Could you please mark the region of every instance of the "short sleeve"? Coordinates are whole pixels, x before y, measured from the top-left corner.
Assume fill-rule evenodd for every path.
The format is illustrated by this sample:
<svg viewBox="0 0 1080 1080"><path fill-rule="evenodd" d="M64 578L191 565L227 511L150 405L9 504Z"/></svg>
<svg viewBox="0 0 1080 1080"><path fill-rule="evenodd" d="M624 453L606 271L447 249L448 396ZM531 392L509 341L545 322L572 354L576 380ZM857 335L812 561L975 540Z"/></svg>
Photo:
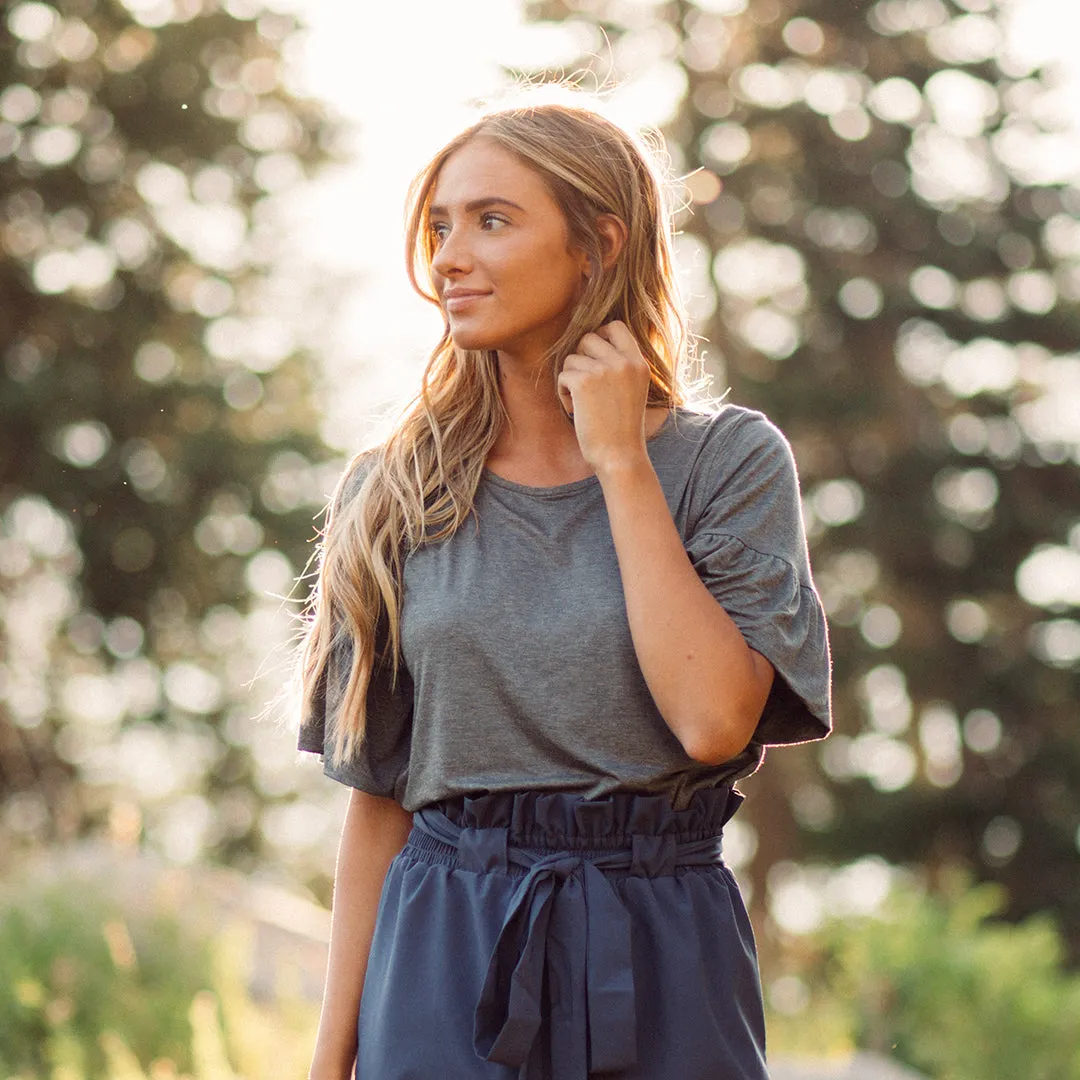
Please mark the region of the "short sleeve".
<svg viewBox="0 0 1080 1080"><path fill-rule="evenodd" d="M337 766L332 764L332 749L352 663L354 643L349 634L337 634L322 678L301 720L297 744L300 751L321 754L325 774L342 783L375 795L403 801L408 777L411 743L413 704L413 684L406 667L400 666L397 687L391 685L389 664L376 664L367 693L365 735L351 757ZM356 495L370 469L371 457L364 455L355 459L343 475L331 507L330 523L344 503ZM380 624L385 631L385 612Z"/></svg>
<svg viewBox="0 0 1080 1080"><path fill-rule="evenodd" d="M823 738L831 731L831 665L827 626L822 604L812 581L795 462L786 438L764 415L746 410L734 425L717 426L705 441L696 468L695 485L701 510L692 526L686 549L699 576L741 631L748 645L771 661L777 676L752 741L765 745L797 743Z"/></svg>
<svg viewBox="0 0 1080 1080"><path fill-rule="evenodd" d="M337 766L333 765L331 752L352 659L352 640L343 636L334 647L313 703L302 719L298 741L299 750L321 754L326 775L342 783L369 793L402 802L405 795L411 745L412 685L405 668L400 668L398 686L391 689L389 667L379 665L373 674L367 696L367 715L365 737L350 758Z"/></svg>

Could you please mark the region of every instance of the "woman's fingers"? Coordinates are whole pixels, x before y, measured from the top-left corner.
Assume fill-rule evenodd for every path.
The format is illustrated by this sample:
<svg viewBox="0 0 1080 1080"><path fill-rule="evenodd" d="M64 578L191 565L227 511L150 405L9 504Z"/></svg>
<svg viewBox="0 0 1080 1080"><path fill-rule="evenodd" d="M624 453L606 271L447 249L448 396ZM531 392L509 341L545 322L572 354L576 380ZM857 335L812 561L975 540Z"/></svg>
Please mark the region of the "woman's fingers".
<svg viewBox="0 0 1080 1080"><path fill-rule="evenodd" d="M600 327L596 333L618 351L631 356L640 351L636 340L627 326L620 320L615 320Z"/></svg>
<svg viewBox="0 0 1080 1080"><path fill-rule="evenodd" d="M579 353L597 359L602 359L616 351L611 343L606 340L597 332L589 332L582 337L577 346Z"/></svg>

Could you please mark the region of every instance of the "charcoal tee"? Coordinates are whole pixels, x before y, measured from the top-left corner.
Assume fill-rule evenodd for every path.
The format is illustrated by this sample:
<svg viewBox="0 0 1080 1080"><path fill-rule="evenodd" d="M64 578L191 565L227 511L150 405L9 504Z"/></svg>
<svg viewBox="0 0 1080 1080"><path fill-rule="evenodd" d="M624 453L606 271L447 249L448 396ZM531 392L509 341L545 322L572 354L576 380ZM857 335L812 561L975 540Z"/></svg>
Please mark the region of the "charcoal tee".
<svg viewBox="0 0 1080 1080"><path fill-rule="evenodd" d="M449 539L417 549L405 560L401 622L403 667L392 690L388 668L378 668L369 688L366 737L352 758L335 767L329 754L352 652L348 637L334 650L316 705L301 721L299 749L322 754L325 773L345 784L395 800L408 811L454 795L530 789L574 791L592 799L617 791L665 794L674 809L685 809L695 789L733 782L759 768L766 746L822 739L830 730L830 658L826 622L810 569L794 458L783 434L761 413L727 404L714 413L675 407L646 445L677 529L698 576L740 629L748 645L771 661L777 676L754 735L742 754L717 766L698 763L687 754L655 705L636 658L603 491L596 475L548 488L519 484L485 469L475 497L475 514ZM344 486L343 500L354 496L367 470L362 464Z"/></svg>

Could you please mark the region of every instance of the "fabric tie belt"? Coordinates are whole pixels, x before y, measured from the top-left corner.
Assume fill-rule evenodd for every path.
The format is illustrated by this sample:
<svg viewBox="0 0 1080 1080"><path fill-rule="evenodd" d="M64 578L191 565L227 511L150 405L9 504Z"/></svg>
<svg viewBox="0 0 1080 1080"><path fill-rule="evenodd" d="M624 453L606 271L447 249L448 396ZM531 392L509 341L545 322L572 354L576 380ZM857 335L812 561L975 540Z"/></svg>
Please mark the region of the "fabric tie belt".
<svg viewBox="0 0 1080 1080"><path fill-rule="evenodd" d="M678 844L671 836L632 835L632 847L602 853L562 851L543 856L509 844L507 827L485 828L460 827L433 805L414 812L414 827L458 851L458 867L477 872L506 871L510 864L528 869L515 888L490 960L474 1019L474 1050L488 1061L521 1068L520 1080L530 1080L529 1055L542 1021L541 989L549 953L561 951L568 964L569 998L562 1011L573 1018L567 1030L551 1041L554 1056L574 1055L582 1066L577 1074L629 1068L636 1063L636 1023L630 916L603 870L629 870L633 876L653 877L674 874L676 866L715 865L722 861L720 835Z"/></svg>

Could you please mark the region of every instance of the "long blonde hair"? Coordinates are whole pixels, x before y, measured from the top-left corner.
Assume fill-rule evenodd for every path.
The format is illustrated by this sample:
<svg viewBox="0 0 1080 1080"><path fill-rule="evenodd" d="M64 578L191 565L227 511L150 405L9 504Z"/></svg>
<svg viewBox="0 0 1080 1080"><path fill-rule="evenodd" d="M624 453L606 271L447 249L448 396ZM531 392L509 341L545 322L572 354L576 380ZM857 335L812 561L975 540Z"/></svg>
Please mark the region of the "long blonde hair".
<svg viewBox="0 0 1080 1080"><path fill-rule="evenodd" d="M377 665L390 664L394 687L399 676L402 575L406 556L421 546L449 539L470 515L486 459L508 419L499 391L497 353L458 349L446 326L423 372L419 392L406 406L385 444L355 457L338 482L325 528L300 664L301 693L305 718L319 708L333 650L351 639L351 666L334 733L332 759L339 763L353 754L365 731L367 691ZM426 299L438 304L430 274L435 248L427 217L430 201L442 164L469 141L481 136L511 152L540 175L563 212L572 246L589 254L595 268L564 333L550 351L542 370L555 384L565 358L584 334L613 319L623 319L637 340L650 369L648 405L683 405L692 387L687 372L693 350L673 272L671 215L662 172L653 150L592 109L562 104L540 104L491 112L450 141L417 176L409 188L406 217L406 260L411 285ZM627 237L618 260L602 270L603 242L596 220L601 213L615 215L626 225Z"/></svg>

